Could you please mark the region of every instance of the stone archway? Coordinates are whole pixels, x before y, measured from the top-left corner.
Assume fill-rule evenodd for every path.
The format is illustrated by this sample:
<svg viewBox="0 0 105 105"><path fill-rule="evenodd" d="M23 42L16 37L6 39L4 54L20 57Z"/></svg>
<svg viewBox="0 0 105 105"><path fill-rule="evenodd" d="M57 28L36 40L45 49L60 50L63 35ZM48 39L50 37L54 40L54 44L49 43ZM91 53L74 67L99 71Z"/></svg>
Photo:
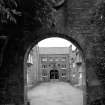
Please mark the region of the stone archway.
<svg viewBox="0 0 105 105"><path fill-rule="evenodd" d="M78 43L76 40L71 37L67 35L54 33L44 33L43 35L39 35L39 37L33 41L33 39L30 41L29 41L28 45L25 45L29 47L28 48L27 47L24 61L24 66L25 64L25 62L31 49L32 47L33 49L33 45L34 46L40 41L44 39L54 37L58 37L63 38L73 43L80 51L84 61L84 70L86 71L85 64L85 55L82 48ZM52 72L52 76L50 75L52 79L58 79L59 78L58 74L59 74L57 70L57 72L53 72L53 70L51 70ZM26 74L25 66L24 67L24 77ZM83 94L84 98L85 101L86 99L86 98L85 94ZM86 79L86 73L85 75L86 72L84 72L84 75ZM86 93L86 91L85 88L86 90L86 85L84 88L85 91ZM86 80L85 78L85 82L86 84ZM56 76L57 74L57 78Z"/></svg>
<svg viewBox="0 0 105 105"><path fill-rule="evenodd" d="M4 31L0 33L7 34L9 40L5 49L4 54L2 66L0 71L1 77L1 84L5 84L6 85L2 87L7 87L6 89L4 88L2 89L8 90L5 95L5 91L3 91L1 97L3 94L4 98L6 95L6 97L3 101L13 103L18 103L23 104L24 96L24 87L26 80L26 73L24 63L31 48L40 41L46 38L55 36L64 38L73 43L81 49L86 66L86 77L88 85L87 86L87 93L88 91L87 97L90 97L90 100L88 100L88 104L95 100L103 97L104 90L101 89L101 85L103 88L105 83L104 79L105 75L102 70L98 69L101 68L97 64L97 62L99 62L103 59L105 54L104 47L104 42L103 40L105 39L102 32L98 31L96 25L93 23L91 23L91 16L92 10L94 13L94 7L96 7L97 1L97 0L92 1L88 0L86 1L88 2L84 2L84 0L80 0L76 2L74 1L76 0L68 0L64 6L65 7L57 11L57 19L56 21L57 23L54 29L51 28L49 32L44 26L44 29L37 29L36 25L34 28L32 25L33 30L36 29L36 31L34 32L33 33L30 29L30 24L28 29L28 26L26 26L31 23L30 22L27 24L27 22L21 30L17 27L14 31L12 26L10 29L12 30L2 30ZM8 86L10 86L10 89L8 89ZM102 91L102 96L101 94Z"/></svg>

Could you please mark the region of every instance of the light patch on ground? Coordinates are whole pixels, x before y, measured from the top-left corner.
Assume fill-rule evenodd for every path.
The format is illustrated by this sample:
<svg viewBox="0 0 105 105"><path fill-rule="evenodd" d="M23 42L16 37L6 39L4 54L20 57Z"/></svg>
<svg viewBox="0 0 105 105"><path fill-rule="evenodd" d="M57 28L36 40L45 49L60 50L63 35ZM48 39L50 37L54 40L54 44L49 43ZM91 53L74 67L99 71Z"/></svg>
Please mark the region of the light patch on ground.
<svg viewBox="0 0 105 105"><path fill-rule="evenodd" d="M29 91L28 92L28 97L30 101L30 104L33 105L83 105L83 93L82 91L71 86L70 84L61 82L56 82L54 83L43 83L33 89Z"/></svg>

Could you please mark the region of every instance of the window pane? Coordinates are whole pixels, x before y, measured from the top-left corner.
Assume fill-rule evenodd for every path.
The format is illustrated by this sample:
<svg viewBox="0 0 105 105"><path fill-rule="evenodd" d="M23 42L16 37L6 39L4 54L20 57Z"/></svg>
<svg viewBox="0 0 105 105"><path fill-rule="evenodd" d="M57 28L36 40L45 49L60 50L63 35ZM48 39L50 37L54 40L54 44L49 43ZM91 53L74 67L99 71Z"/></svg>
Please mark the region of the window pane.
<svg viewBox="0 0 105 105"><path fill-rule="evenodd" d="M47 58L42 58L42 61L47 61Z"/></svg>

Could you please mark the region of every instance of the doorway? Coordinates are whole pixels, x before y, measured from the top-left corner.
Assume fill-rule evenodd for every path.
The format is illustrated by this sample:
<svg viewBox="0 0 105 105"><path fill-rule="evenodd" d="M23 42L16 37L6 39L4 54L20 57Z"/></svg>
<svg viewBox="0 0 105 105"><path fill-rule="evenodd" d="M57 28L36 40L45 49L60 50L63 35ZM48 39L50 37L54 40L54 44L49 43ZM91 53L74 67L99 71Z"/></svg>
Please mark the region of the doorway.
<svg viewBox="0 0 105 105"><path fill-rule="evenodd" d="M50 73L50 79L59 79L59 71L57 70L51 70Z"/></svg>

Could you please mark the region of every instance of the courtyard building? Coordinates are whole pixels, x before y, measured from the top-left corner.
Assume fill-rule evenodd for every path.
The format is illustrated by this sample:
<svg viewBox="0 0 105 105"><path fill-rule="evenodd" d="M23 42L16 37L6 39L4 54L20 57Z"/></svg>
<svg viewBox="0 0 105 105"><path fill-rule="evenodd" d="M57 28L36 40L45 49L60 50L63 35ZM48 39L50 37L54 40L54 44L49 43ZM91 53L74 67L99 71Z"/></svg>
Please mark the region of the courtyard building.
<svg viewBox="0 0 105 105"><path fill-rule="evenodd" d="M59 81L59 82L63 81L64 82L68 82L73 85L76 86L82 86L83 84L83 80L85 84L85 81L83 77L84 73L83 66L83 61L82 56L79 50L78 49L72 50L72 45L71 45L68 47L39 47L36 45L30 52L28 57L27 64L27 83L29 87L37 83L38 82L54 82Z"/></svg>

